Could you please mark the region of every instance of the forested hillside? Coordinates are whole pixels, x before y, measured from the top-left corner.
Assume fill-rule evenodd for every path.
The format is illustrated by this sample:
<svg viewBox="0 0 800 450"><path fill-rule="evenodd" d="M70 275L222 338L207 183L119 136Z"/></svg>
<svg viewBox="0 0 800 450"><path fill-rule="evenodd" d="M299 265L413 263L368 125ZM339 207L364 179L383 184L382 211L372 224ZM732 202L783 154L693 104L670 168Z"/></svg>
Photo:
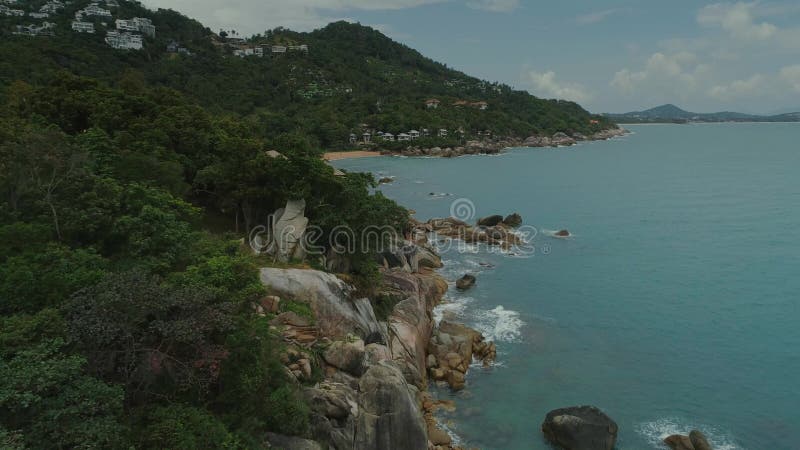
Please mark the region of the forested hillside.
<svg viewBox="0 0 800 450"><path fill-rule="evenodd" d="M0 48L0 79L5 83L18 79L39 82L45 81L61 69L117 85L121 73L180 91L211 111L235 113L258 121L265 136L273 137L282 133L299 131L311 137L314 145L327 149L348 147L350 132L360 134L364 127L396 134L411 129L462 129L469 138L486 129L499 136L524 138L536 134L551 135L556 132L589 134L611 126L607 119L591 115L573 102L538 99L523 91L473 78L436 62L368 27L342 22L334 23L312 33L298 33L283 29L270 30L246 40L222 32L222 37L173 11L149 11L131 2L121 2L118 17L148 16L156 27L156 38L147 38L143 50L122 52L105 45L101 32L90 34L75 33L68 28L72 13L86 2L73 2L57 19L56 37L10 36L11 22L28 22L17 18L4 20L6 33ZM255 44L268 46L264 57L233 57L233 50ZM270 53L269 45L308 45L308 52ZM168 53L167 46L174 40L192 54ZM424 102L436 98L442 105L436 109L427 109ZM470 105L486 101L488 108L482 111Z"/></svg>

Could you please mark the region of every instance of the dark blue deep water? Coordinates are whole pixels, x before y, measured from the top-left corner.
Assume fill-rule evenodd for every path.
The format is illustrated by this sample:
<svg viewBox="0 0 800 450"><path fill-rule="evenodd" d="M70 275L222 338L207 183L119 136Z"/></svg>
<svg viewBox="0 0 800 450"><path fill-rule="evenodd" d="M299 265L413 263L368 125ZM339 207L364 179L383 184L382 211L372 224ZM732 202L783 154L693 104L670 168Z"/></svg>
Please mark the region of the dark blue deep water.
<svg viewBox="0 0 800 450"><path fill-rule="evenodd" d="M477 273L478 286L464 295L451 290L451 303L438 312L472 324L499 343L499 365L486 371L476 367L468 375L468 390L456 395L440 389L439 396L456 398L458 409L442 417L464 445L496 450L546 448L539 429L547 410L575 404L594 404L605 410L620 426L619 450L666 448L659 441L668 434L699 428L707 433L718 449L784 450L800 448L800 144L799 124L630 125L633 134L621 139L558 149L516 149L499 156L475 156L447 159L381 157L338 161L338 168L394 176L395 183L380 187L386 195L415 210L419 219L448 216L452 202L463 197L474 203L477 216L520 212L526 224L537 228L536 253L532 258L493 253L484 248L445 252L445 276L453 279L465 272ZM565 241L548 236L548 230L569 229L575 236Z"/></svg>

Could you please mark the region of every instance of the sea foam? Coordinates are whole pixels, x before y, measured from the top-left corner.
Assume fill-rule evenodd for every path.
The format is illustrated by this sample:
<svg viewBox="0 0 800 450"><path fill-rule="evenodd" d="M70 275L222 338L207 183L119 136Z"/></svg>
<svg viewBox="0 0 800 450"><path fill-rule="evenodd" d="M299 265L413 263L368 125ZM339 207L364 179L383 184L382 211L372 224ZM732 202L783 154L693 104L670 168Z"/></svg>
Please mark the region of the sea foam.
<svg viewBox="0 0 800 450"><path fill-rule="evenodd" d="M645 437L648 442L655 448L665 448L663 441L666 437L676 434L688 435L692 429L696 429L700 430L705 434L713 448L719 450L743 450L743 448L737 445L731 435L713 426L705 424L701 424L677 417L667 417L639 424L636 429L639 434Z"/></svg>

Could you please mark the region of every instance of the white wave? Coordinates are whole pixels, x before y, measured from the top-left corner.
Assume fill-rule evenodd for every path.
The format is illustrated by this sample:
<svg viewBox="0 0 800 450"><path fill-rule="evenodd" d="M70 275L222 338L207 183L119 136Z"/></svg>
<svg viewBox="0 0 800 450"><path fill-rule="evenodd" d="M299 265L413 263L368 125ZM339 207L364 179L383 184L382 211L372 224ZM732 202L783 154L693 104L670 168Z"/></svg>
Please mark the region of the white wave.
<svg viewBox="0 0 800 450"><path fill-rule="evenodd" d="M501 342L519 342L521 335L521 329L525 324L520 318L520 314L515 311L505 309L502 305L487 311L476 311L475 315L477 320L476 328L485 336L487 340Z"/></svg>
<svg viewBox="0 0 800 450"><path fill-rule="evenodd" d="M434 308L433 313L435 322L438 324L444 319L452 320L456 319L459 320L463 318L469 304L474 302L474 298L465 296L461 297L453 297L449 295L446 295L442 302Z"/></svg>
<svg viewBox="0 0 800 450"><path fill-rule="evenodd" d="M645 437L650 444L655 448L665 448L663 441L666 437L676 434L688 435L692 429L696 429L700 430L705 434L713 448L719 450L743 450L742 447L738 446L730 434L716 427L705 424L695 423L688 420L676 417L667 417L639 424L636 429L639 434Z"/></svg>
<svg viewBox="0 0 800 450"><path fill-rule="evenodd" d="M570 236L558 236L555 234L562 230L553 230L543 229L539 232L543 235L559 239L566 239L571 238L575 236L570 230Z"/></svg>

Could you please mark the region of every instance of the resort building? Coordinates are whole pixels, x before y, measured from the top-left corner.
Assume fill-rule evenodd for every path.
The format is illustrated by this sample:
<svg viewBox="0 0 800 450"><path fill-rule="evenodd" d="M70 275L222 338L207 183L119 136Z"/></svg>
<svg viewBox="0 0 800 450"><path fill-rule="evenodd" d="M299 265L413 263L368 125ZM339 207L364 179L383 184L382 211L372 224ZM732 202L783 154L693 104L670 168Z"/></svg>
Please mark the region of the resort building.
<svg viewBox="0 0 800 450"><path fill-rule="evenodd" d="M97 3L93 3L88 6L82 10L77 12L76 15L80 14L84 16L91 17L91 16L103 18L111 18L112 16L111 11L106 9L101 8Z"/></svg>
<svg viewBox="0 0 800 450"><path fill-rule="evenodd" d="M411 139L414 140L418 139L420 136L420 132L416 130L410 130L409 133L408 133Z"/></svg>
<svg viewBox="0 0 800 450"><path fill-rule="evenodd" d="M74 20L71 25L72 30L77 32L84 33L94 33L95 31L94 23L90 22L86 22Z"/></svg>
<svg viewBox="0 0 800 450"><path fill-rule="evenodd" d="M438 137L447 137L448 135L448 130L444 129L439 129L438 132Z"/></svg>
<svg viewBox="0 0 800 450"><path fill-rule="evenodd" d="M0 5L0 15L11 16L18 16L20 17L25 15L25 11L20 9L10 9L8 6L4 5Z"/></svg>
<svg viewBox="0 0 800 450"><path fill-rule="evenodd" d="M472 107L476 107L481 110L485 110L488 109L488 103L486 102L481 101L479 102L472 103Z"/></svg>
<svg viewBox="0 0 800 450"><path fill-rule="evenodd" d="M437 109L440 103L440 101L436 99L430 99L426 101L425 104L428 109Z"/></svg>
<svg viewBox="0 0 800 450"><path fill-rule="evenodd" d="M358 139L357 140L357 135L353 133L352 132L349 136L349 141L351 144L355 144L356 143Z"/></svg>
<svg viewBox="0 0 800 450"><path fill-rule="evenodd" d="M277 45L273 45L271 48L271 52L274 53L286 53L287 49L287 47L285 46Z"/></svg>
<svg viewBox="0 0 800 450"><path fill-rule="evenodd" d="M31 12L27 14L29 15L28 16L35 19L40 19L47 18L51 15L49 13L35 12Z"/></svg>
<svg viewBox="0 0 800 450"><path fill-rule="evenodd" d="M366 132L362 134L362 138L364 143L370 143L371 139L371 133L367 132Z"/></svg>
<svg viewBox="0 0 800 450"><path fill-rule="evenodd" d="M106 43L116 49L127 50L140 50L143 48L142 37L141 35L124 32L114 31L108 31L107 35L105 39Z"/></svg>
<svg viewBox="0 0 800 450"><path fill-rule="evenodd" d="M291 51L295 51L308 52L308 45L304 44L300 45L292 45L288 46L288 50Z"/></svg>
<svg viewBox="0 0 800 450"><path fill-rule="evenodd" d="M119 19L115 21L117 30L123 32L140 32L151 37L155 37L156 30L150 19L142 18L132 18L134 19L127 20Z"/></svg>
<svg viewBox="0 0 800 450"><path fill-rule="evenodd" d="M410 135L405 133L402 133L397 136L397 141L402 142L407 141L411 141L411 137Z"/></svg>
<svg viewBox="0 0 800 450"><path fill-rule="evenodd" d="M55 23L45 22L40 26L32 24L27 26L20 25L16 27L17 31L13 33L17 35L40 36L54 36L54 31Z"/></svg>

